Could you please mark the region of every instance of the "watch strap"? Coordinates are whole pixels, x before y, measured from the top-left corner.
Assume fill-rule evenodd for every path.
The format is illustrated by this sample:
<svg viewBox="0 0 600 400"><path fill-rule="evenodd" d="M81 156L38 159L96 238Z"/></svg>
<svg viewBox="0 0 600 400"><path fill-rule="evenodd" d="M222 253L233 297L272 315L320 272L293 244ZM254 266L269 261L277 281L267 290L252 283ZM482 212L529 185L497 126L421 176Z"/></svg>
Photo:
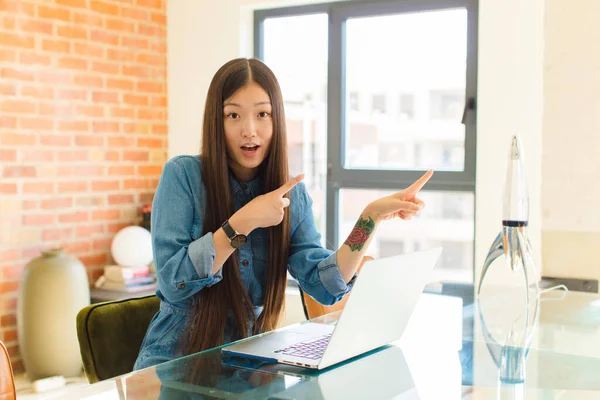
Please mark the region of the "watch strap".
<svg viewBox="0 0 600 400"><path fill-rule="evenodd" d="M237 233L230 225L228 220L226 220L221 226L223 230L230 240L234 238L234 237Z"/></svg>

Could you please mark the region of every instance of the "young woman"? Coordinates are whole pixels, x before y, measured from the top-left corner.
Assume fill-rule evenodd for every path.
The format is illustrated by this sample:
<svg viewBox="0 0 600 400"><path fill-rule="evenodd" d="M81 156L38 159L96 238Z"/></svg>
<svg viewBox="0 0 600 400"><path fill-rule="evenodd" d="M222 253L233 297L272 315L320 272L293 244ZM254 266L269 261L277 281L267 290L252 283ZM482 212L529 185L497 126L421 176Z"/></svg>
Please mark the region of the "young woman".
<svg viewBox="0 0 600 400"><path fill-rule="evenodd" d="M375 201L366 206L348 240L335 252L321 246L312 211L312 202L300 175L289 179L286 129L282 95L276 78L268 67L257 59L234 59L218 69L209 87L204 115L201 156L176 156L165 165L154 199L152 215L152 238L158 282L157 295L161 301L160 310L151 321L134 368L139 369L276 328L283 312L287 270L295 277L304 291L323 304L333 304L351 289L355 273L379 223L390 218L410 219L425 206L416 195L434 172L429 171L409 188Z"/></svg>

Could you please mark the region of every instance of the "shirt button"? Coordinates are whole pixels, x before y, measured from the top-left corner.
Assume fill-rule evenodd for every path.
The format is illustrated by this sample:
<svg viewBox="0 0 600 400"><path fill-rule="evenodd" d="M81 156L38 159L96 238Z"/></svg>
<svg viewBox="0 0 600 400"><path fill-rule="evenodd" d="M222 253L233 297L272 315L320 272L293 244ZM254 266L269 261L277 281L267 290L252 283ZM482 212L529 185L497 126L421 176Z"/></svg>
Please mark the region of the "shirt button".
<svg viewBox="0 0 600 400"><path fill-rule="evenodd" d="M180 283L177 287L179 289L183 289L185 288L185 284L184 283Z"/></svg>
<svg viewBox="0 0 600 400"><path fill-rule="evenodd" d="M247 266L249 262L247 261L249 260L245 259L242 261L242 265L245 266Z"/></svg>

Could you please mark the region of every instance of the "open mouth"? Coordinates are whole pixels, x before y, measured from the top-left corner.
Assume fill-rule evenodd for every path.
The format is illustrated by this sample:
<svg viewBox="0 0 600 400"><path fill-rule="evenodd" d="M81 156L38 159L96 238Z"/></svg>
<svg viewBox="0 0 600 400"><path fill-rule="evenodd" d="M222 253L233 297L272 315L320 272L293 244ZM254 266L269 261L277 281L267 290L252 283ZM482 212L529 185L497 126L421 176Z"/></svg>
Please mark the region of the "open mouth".
<svg viewBox="0 0 600 400"><path fill-rule="evenodd" d="M258 145L242 145L241 148L243 152L248 154L252 154L256 153L260 146Z"/></svg>

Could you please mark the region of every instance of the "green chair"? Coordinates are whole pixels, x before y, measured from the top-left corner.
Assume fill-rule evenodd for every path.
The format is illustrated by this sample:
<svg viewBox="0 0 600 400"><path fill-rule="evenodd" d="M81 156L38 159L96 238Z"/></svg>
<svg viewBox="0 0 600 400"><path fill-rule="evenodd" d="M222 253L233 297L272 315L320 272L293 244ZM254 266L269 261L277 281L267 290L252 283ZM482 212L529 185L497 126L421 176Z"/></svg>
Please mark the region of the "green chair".
<svg viewBox="0 0 600 400"><path fill-rule="evenodd" d="M93 304L82 309L78 314L76 320L79 345L85 373L90 383L96 382L131 372L139 352L140 347L150 322L159 309L160 301L155 295L144 297Z"/></svg>

